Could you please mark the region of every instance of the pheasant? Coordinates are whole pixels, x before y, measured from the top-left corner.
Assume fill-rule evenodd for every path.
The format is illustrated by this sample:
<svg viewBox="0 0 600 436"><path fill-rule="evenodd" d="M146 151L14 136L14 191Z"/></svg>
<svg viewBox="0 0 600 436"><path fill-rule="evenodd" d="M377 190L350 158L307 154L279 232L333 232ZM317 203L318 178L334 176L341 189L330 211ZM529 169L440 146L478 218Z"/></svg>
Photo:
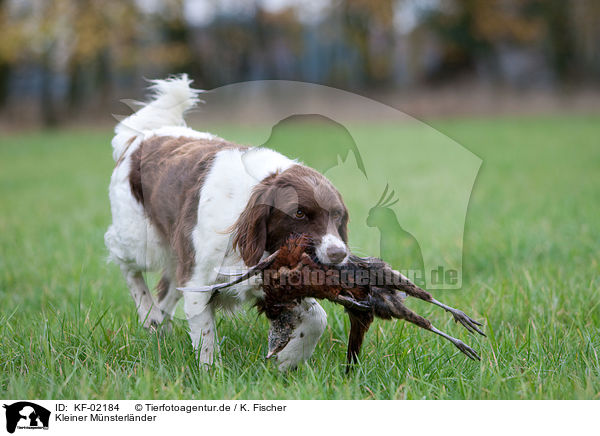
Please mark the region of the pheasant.
<svg viewBox="0 0 600 436"><path fill-rule="evenodd" d="M189 290L214 292L245 280L262 273L264 298L257 303L258 308L272 321L269 336L269 355L275 354L286 346L294 329L293 308L303 298L309 297L328 300L343 305L350 319L350 329L347 353L347 364L356 363L366 333L375 317L388 320L393 318L402 319L439 335L451 342L470 359L481 360L479 355L470 347L459 340L435 328L430 321L407 308L403 302L407 295L432 303L451 313L455 320L472 333L476 332L484 336L484 332L479 328L482 324L474 320L461 311L446 305L433 298L431 294L417 286L382 260L374 257L360 257L352 255L344 265L325 265L317 261L308 237L304 235L292 235L281 248L233 281Z"/></svg>

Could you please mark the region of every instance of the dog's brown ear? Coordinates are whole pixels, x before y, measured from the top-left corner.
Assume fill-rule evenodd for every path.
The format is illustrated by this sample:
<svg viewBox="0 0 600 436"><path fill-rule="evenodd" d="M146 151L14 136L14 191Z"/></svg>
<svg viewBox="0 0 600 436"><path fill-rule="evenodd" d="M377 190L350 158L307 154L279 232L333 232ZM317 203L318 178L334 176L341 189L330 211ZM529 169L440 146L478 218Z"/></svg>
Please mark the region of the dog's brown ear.
<svg viewBox="0 0 600 436"><path fill-rule="evenodd" d="M256 186L244 210L234 225L233 242L233 248L238 249L246 266L254 266L259 262L266 248L267 238L267 221L271 211L272 201L271 189L268 184L262 183Z"/></svg>
<svg viewBox="0 0 600 436"><path fill-rule="evenodd" d="M348 243L348 232L347 228L349 219L348 213L346 210L338 229L338 232L343 242L346 244Z"/></svg>

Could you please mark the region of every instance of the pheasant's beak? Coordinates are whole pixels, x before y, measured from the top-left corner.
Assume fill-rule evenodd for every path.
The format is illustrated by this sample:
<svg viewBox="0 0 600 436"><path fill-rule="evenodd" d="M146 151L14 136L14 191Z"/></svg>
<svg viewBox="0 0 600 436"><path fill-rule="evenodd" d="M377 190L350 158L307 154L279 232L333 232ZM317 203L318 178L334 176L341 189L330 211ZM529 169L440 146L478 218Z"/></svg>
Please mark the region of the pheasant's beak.
<svg viewBox="0 0 600 436"><path fill-rule="evenodd" d="M275 338L271 335L270 339L269 344L268 352L265 358L266 359L276 358L280 351L282 351L289 342L291 338L288 334L281 337Z"/></svg>

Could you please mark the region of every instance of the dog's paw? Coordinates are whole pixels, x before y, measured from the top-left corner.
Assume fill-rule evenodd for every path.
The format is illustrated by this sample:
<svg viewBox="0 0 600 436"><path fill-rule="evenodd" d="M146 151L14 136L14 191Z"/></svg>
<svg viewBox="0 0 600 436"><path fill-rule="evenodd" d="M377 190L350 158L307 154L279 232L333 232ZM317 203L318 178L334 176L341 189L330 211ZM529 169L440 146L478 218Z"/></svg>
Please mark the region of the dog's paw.
<svg viewBox="0 0 600 436"><path fill-rule="evenodd" d="M214 367L217 363L219 359L215 359L216 350L212 347L204 347L198 354L199 367L201 370L208 371Z"/></svg>
<svg viewBox="0 0 600 436"><path fill-rule="evenodd" d="M166 333L170 333L172 330L172 323L170 317L165 313L161 311L154 311L149 314L143 319L142 318L143 327L147 329L152 332Z"/></svg>
<svg viewBox="0 0 600 436"><path fill-rule="evenodd" d="M147 326L143 326L149 331L154 333L163 334L169 334L172 332L173 328L171 320L167 319L166 319L159 323L156 321L152 322Z"/></svg>

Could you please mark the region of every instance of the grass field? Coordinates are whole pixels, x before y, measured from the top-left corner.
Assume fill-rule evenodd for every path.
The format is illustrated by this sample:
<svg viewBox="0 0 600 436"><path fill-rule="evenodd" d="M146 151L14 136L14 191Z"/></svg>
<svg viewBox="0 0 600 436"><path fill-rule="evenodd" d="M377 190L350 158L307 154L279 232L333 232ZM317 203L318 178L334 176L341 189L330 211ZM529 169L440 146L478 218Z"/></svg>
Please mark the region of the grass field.
<svg viewBox="0 0 600 436"><path fill-rule="evenodd" d="M163 336L150 334L137 324L135 309L117 267L106 264L103 234L110 220L106 186L113 166L109 131L64 131L15 134L0 139L0 398L74 399L78 398L297 399L541 399L600 398L600 274L600 116L557 116L544 118L439 121L434 126L484 159L469 206L465 232L462 292L437 293L446 302L484 321L488 339L470 336L440 311L416 303L410 305L447 331L471 344L483 356L480 363L470 362L443 339L402 322L377 322L368 334L359 368L348 377L343 373L348 323L341 309L324 302L330 322L310 363L285 376L264 360L268 323L252 309L231 318L218 317L218 330L222 339L222 364L207 372L198 370L183 320L176 320L173 332ZM352 228L351 242L360 245L360 227Z"/></svg>

